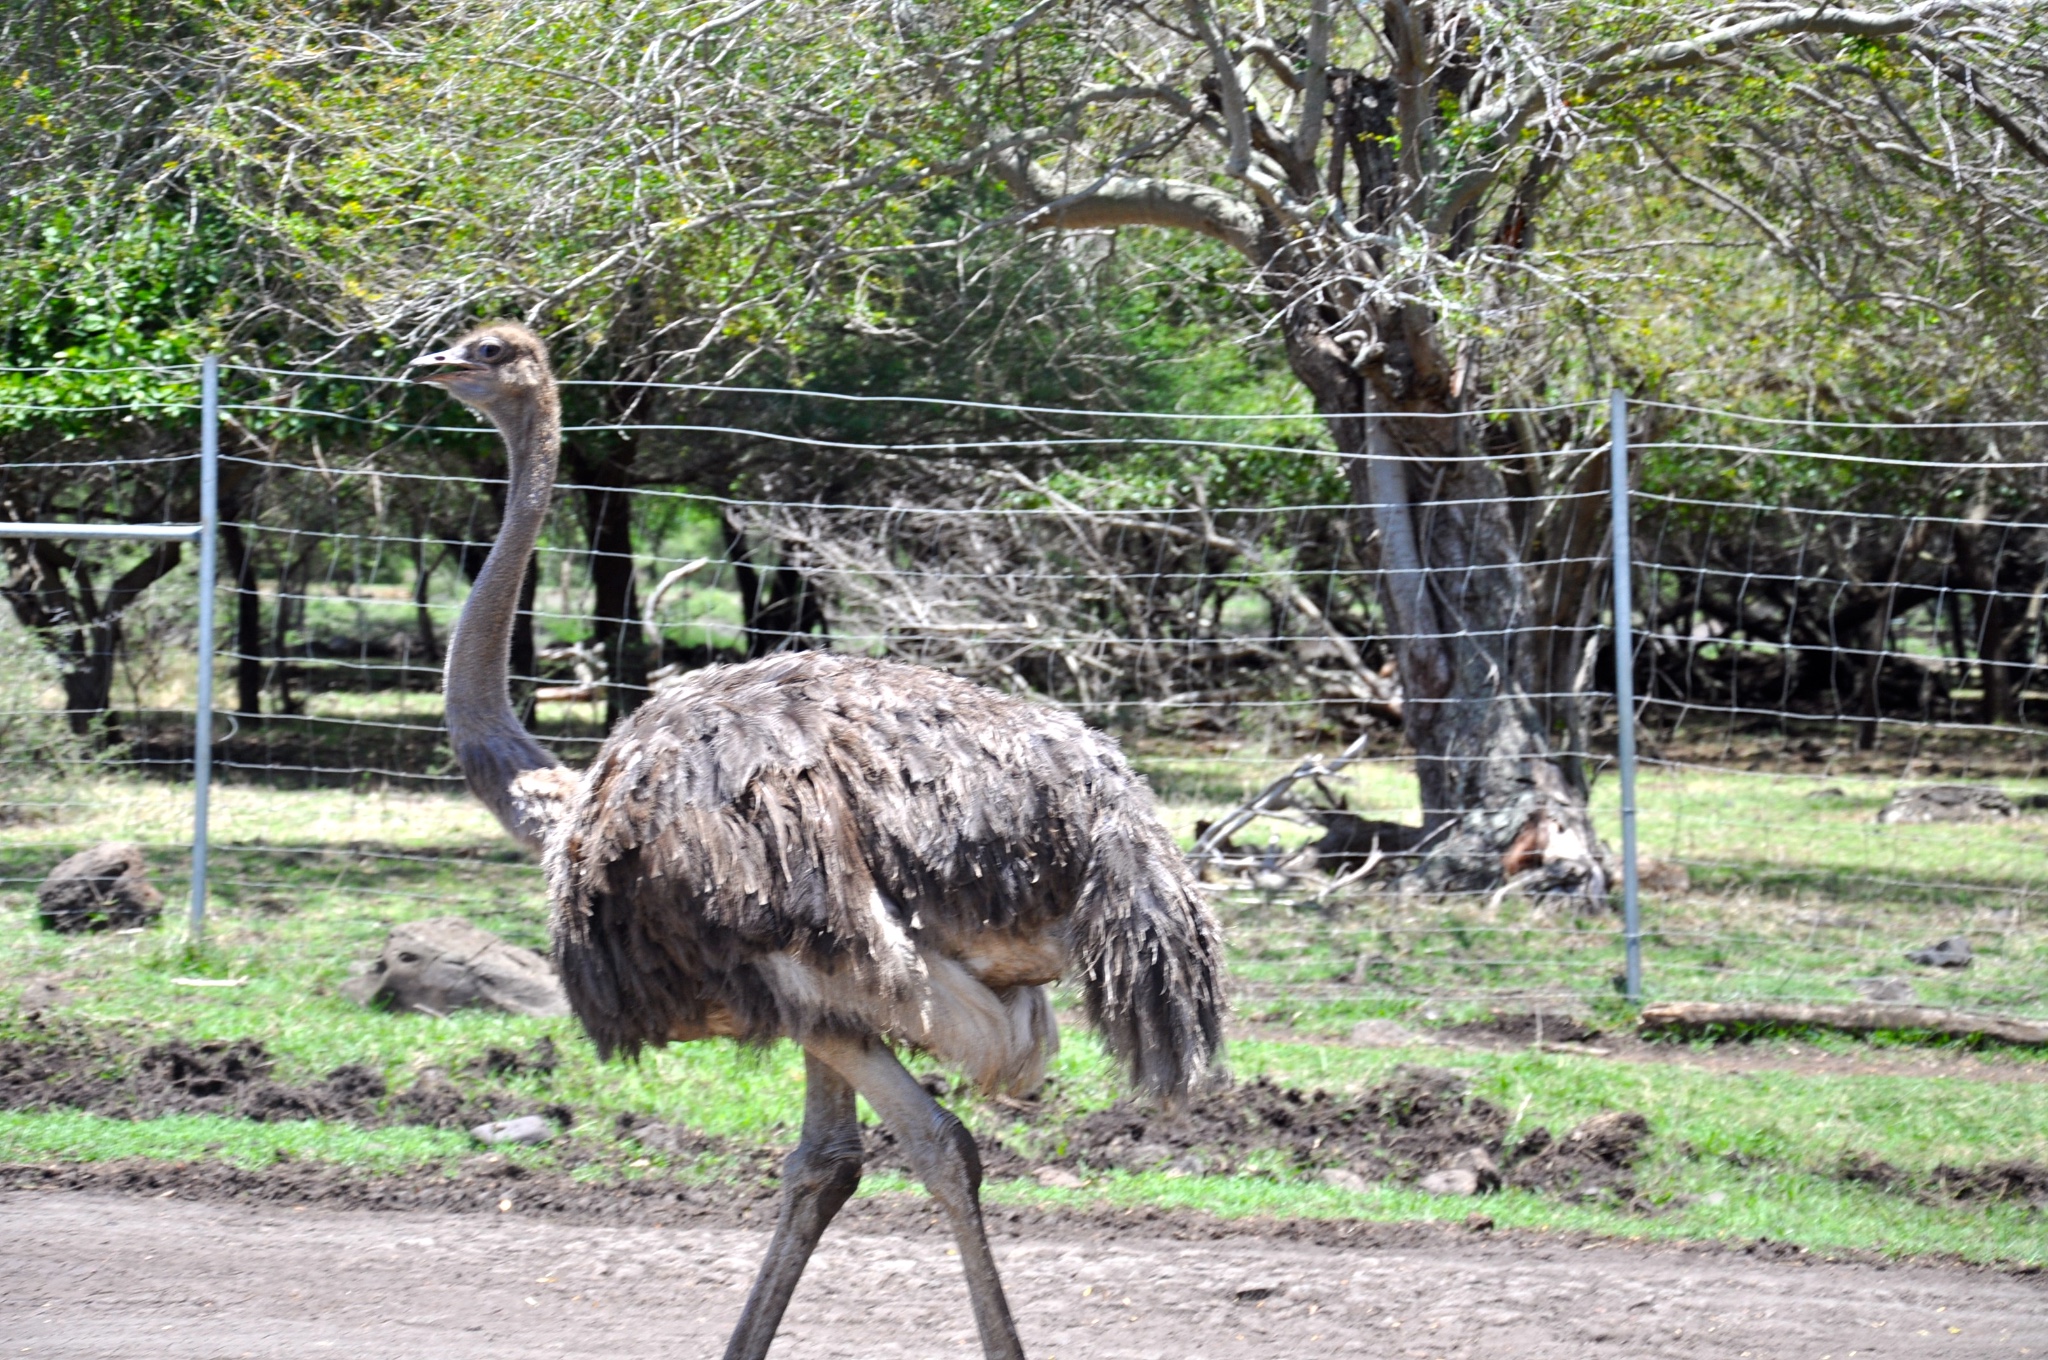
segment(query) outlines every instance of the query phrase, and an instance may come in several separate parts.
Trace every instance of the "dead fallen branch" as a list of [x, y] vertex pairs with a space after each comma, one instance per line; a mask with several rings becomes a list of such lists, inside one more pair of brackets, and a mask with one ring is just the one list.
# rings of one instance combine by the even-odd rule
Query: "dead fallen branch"
[[1327, 777], [1363, 755], [1369, 745], [1371, 734], [1367, 733], [1354, 741], [1338, 756], [1326, 762], [1319, 756], [1306, 757], [1294, 769], [1271, 782], [1254, 797], [1204, 830], [1198, 838], [1189, 858], [1197, 864], [1215, 855], [1217, 847], [1228, 841], [1235, 832], [1261, 816], [1269, 815], [1282, 806], [1294, 784], [1306, 779]]
[[2048, 1023], [1905, 1005], [1667, 1002], [1643, 1007], [1638, 1024], [1644, 1033], [1691, 1033], [1709, 1029], [1778, 1028], [1819, 1028], [1854, 1033], [1885, 1031], [1920, 1031], [1952, 1038], [1988, 1038], [2011, 1044], [2048, 1046]]

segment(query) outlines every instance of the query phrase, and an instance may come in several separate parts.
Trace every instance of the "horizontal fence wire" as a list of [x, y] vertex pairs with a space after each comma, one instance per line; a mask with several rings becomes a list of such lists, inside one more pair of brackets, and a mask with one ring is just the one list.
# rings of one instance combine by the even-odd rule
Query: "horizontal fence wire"
[[[1613, 996], [1624, 961], [1618, 917], [1592, 905], [1495, 890], [1416, 894], [1342, 847], [1346, 826], [1424, 821], [1396, 657], [1421, 637], [1515, 636], [1532, 661], [1509, 701], [1539, 710], [1554, 754], [1587, 789], [1601, 837], [1618, 845], [1604, 401], [1467, 412], [1464, 461], [1486, 464], [1498, 487], [1432, 502], [1444, 514], [1483, 506], [1509, 528], [1513, 552], [1462, 577], [1521, 581], [1524, 612], [1480, 628], [1403, 634], [1387, 613], [1372, 517], [1312, 413], [1125, 411], [903, 395], [567, 380], [566, 458], [513, 646], [514, 698], [532, 730], [572, 765], [588, 759], [618, 716], [700, 666], [802, 646], [902, 657], [1069, 708], [1118, 734], [1186, 839], [1313, 755], [1356, 747], [1339, 773], [1305, 781], [1204, 866], [1205, 887], [1229, 929], [1239, 1001], [1253, 1012], [1330, 1021], [1437, 1005], [1583, 1010]], [[2015, 421], [1839, 422], [1645, 401], [1634, 406], [1635, 651], [1647, 996], [1844, 1002], [1871, 994], [1999, 1013], [2048, 1014], [2048, 630], [2048, 425]], [[225, 365], [218, 681], [216, 906], [228, 932], [316, 900], [388, 920], [458, 912], [527, 932], [541, 920], [540, 880], [464, 792], [441, 726], [440, 669], [464, 596], [494, 537], [505, 474], [495, 434], [397, 376]], [[142, 841], [174, 894], [190, 803], [195, 588], [190, 553], [71, 544], [38, 561], [0, 539], [10, 572], [47, 571], [51, 584], [35, 636], [9, 618], [0, 639], [0, 898], [28, 918], [35, 886], [57, 859], [107, 837]], [[165, 366], [147, 402], [148, 435], [87, 459], [65, 423], [125, 408], [84, 369], [0, 369], [0, 514], [144, 522], [177, 518], [196, 481], [196, 369]], [[1921, 968], [1906, 956], [1952, 935], [1971, 942], [1969, 968]], [[98, 691], [64, 674], [63, 648], [110, 655]], [[105, 582], [150, 578], [116, 602]]]

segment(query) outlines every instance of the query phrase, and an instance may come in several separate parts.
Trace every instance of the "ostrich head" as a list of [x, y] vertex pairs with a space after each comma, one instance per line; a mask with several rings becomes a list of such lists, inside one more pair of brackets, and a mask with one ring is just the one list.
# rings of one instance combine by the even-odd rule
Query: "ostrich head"
[[493, 419], [499, 416], [507, 407], [530, 403], [552, 387], [552, 373], [546, 343], [525, 326], [509, 321], [494, 321], [474, 329], [444, 349], [425, 354], [411, 361], [409, 368], [435, 370], [414, 375], [416, 381], [438, 386], [466, 405]]

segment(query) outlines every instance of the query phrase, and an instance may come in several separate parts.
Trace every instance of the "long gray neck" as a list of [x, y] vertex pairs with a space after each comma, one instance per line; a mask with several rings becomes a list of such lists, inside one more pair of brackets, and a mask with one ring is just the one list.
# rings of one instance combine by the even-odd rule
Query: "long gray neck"
[[514, 782], [529, 771], [558, 768], [561, 764], [534, 740], [520, 722], [509, 700], [510, 647], [526, 569], [548, 510], [559, 455], [560, 423], [558, 399], [551, 386], [541, 389], [533, 401], [488, 413], [507, 445], [510, 475], [500, 532], [461, 611], [449, 649], [444, 675], [445, 713], [454, 754], [470, 790], [489, 807], [512, 834], [532, 848], [545, 838], [552, 802], [523, 795]]

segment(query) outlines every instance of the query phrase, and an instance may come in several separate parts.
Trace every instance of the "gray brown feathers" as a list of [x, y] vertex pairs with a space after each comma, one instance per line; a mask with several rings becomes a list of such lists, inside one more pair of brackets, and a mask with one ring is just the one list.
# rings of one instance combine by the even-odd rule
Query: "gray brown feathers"
[[970, 974], [1021, 1028], [1044, 1008], [1025, 993], [1072, 964], [1091, 1020], [1140, 1086], [1168, 1095], [1190, 1089], [1221, 1044], [1217, 931], [1143, 785], [1111, 742], [1069, 715], [917, 666], [810, 651], [697, 672], [653, 698], [615, 731], [579, 784], [547, 844], [556, 956], [572, 1005], [603, 1053], [635, 1053], [644, 1045], [721, 1033], [756, 1040], [886, 1024], [895, 1037], [946, 1053], [948, 989]]

